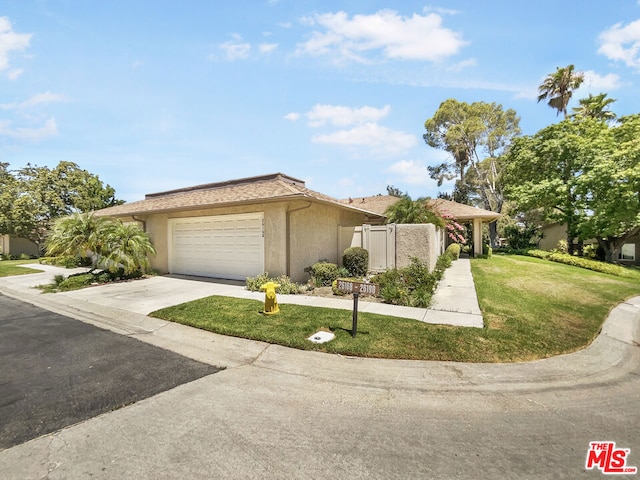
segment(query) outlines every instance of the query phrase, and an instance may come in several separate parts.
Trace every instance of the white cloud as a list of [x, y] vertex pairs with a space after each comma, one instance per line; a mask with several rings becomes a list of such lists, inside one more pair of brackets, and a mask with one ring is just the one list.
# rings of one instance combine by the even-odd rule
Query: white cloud
[[0, 104], [0, 110], [10, 110], [23, 109], [45, 104], [56, 102], [61, 102], [66, 101], [66, 97], [62, 95], [56, 94], [49, 92], [42, 93], [36, 94], [24, 101], [20, 103], [14, 102], [10, 103]]
[[390, 129], [372, 122], [368, 122], [346, 130], [340, 130], [327, 134], [317, 134], [312, 137], [312, 142], [316, 143], [336, 145], [351, 147], [359, 146], [366, 147], [373, 154], [377, 156], [383, 156], [396, 155], [405, 152], [413, 147], [417, 144], [417, 140], [416, 136], [399, 131]]
[[260, 53], [270, 53], [275, 50], [278, 46], [278, 44], [276, 43], [263, 43], [258, 46]]
[[25, 71], [22, 69], [12, 69], [14, 70], [10, 70], [7, 74], [7, 77], [11, 80], [15, 80]]
[[298, 120], [299, 119], [301, 115], [300, 114], [295, 112], [292, 112], [287, 114], [283, 117], [287, 120], [294, 121], [294, 122]]
[[236, 34], [232, 34], [233, 40], [230, 40], [219, 45], [219, 47], [224, 53], [227, 59], [230, 60], [244, 59], [248, 57], [252, 46], [248, 43], [242, 41], [242, 37]]
[[66, 101], [66, 97], [62, 95], [56, 94], [50, 92], [47, 92], [34, 95], [22, 103], [20, 106], [22, 108], [32, 107], [37, 105]]
[[409, 185], [420, 185], [425, 186], [434, 182], [429, 176], [429, 173], [426, 164], [423, 160], [401, 160], [389, 166], [386, 171], [394, 175], [400, 181]]
[[467, 68], [474, 67], [477, 65], [477, 61], [475, 58], [471, 58], [459, 62], [447, 68], [448, 71], [457, 72], [459, 72]]
[[391, 106], [387, 105], [379, 109], [374, 107], [366, 106], [358, 108], [354, 108], [337, 105], [326, 105], [316, 104], [310, 111], [306, 113], [310, 126], [317, 127], [329, 124], [342, 127], [367, 122], [374, 122], [386, 117], [391, 110]]
[[584, 71], [584, 80], [580, 90], [585, 89], [588, 91], [599, 91], [597, 92], [614, 90], [621, 87], [620, 77], [616, 74], [610, 73], [603, 76], [591, 70]]
[[396, 11], [385, 9], [371, 15], [355, 15], [351, 18], [344, 12], [317, 14], [301, 19], [301, 23], [322, 29], [312, 32], [310, 39], [298, 45], [297, 53], [311, 55], [330, 55], [337, 61], [350, 61], [365, 62], [369, 61], [365, 55], [371, 52], [377, 53], [386, 59], [439, 61], [457, 53], [467, 43], [462, 39], [462, 35], [443, 26], [441, 16], [434, 13], [414, 14], [410, 17], [400, 16]]
[[640, 18], [625, 26], [621, 23], [616, 24], [601, 33], [599, 37], [601, 45], [597, 52], [615, 61], [622, 61], [628, 66], [633, 68], [640, 69]]
[[[13, 32], [11, 23], [8, 18], [8, 17], [4, 16], [0, 18], [0, 72], [9, 69], [9, 54], [14, 51], [22, 51], [28, 47], [32, 34], [20, 34]], [[18, 69], [9, 72], [9, 78], [15, 80], [19, 76], [22, 71]]]
[[50, 118], [40, 127], [31, 128], [25, 127], [13, 127], [11, 122], [8, 121], [0, 122], [0, 136], [4, 136], [19, 140], [23, 140], [33, 142], [38, 142], [44, 139], [59, 135], [56, 122], [54, 118]]

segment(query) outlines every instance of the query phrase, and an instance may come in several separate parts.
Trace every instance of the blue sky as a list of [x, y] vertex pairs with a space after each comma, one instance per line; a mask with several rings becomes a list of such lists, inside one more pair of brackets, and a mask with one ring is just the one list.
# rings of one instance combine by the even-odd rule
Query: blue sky
[[3, 0], [0, 10], [0, 159], [15, 169], [29, 163], [53, 167], [62, 160], [75, 162], [114, 187], [118, 197], [132, 202], [151, 192], [280, 171], [307, 181], [307, 187], [338, 198], [383, 194], [390, 183], [415, 197], [451, 190], [448, 184], [438, 189], [425, 167], [442, 162], [447, 155], [424, 144], [424, 123], [445, 99], [496, 102], [519, 113], [523, 134], [532, 134], [559, 119], [553, 109], [536, 101], [537, 85], [558, 67], [573, 63], [587, 78], [569, 107], [590, 93], [604, 92], [617, 100], [612, 109], [619, 115], [640, 113], [640, 0], [592, 1], [450, 1], [437, 3], [364, 1], [352, 2], [288, 0], [176, 1]]

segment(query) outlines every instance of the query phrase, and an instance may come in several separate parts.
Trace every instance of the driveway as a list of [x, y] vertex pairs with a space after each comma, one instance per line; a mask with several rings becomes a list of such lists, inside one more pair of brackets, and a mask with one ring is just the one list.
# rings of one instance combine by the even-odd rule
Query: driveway
[[50, 312], [0, 294], [0, 440], [0, 450], [133, 403], [218, 371], [215, 367], [188, 359], [175, 353]]

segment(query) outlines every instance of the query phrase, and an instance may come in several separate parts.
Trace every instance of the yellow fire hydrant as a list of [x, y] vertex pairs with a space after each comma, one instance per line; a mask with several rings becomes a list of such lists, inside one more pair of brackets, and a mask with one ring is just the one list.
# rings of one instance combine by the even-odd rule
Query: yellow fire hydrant
[[279, 313], [279, 308], [276, 296], [276, 289], [281, 285], [273, 282], [268, 282], [260, 286], [260, 291], [265, 291], [265, 303], [263, 313], [267, 315], [271, 315]]

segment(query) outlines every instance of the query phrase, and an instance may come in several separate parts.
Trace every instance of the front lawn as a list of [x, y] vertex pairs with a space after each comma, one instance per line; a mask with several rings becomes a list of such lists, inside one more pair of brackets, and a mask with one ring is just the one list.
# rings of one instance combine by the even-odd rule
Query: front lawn
[[[351, 338], [351, 311], [292, 305], [280, 305], [281, 314], [267, 317], [259, 313], [263, 306], [262, 302], [215, 296], [156, 311], [152, 316], [223, 334], [264, 341], [301, 349], [370, 357], [477, 362], [507, 362], [532, 360], [570, 352], [583, 348], [595, 338], [610, 309], [625, 299], [640, 294], [640, 280], [617, 277], [533, 258], [514, 256], [495, 256], [489, 260], [472, 260], [472, 269], [480, 304], [485, 320], [485, 329], [431, 325], [412, 320], [359, 312], [357, 337]], [[329, 343], [315, 344], [305, 339], [320, 329], [336, 333], [336, 338]]]
[[32, 264], [38, 261], [36, 260], [2, 260], [0, 263], [0, 277], [36, 273], [40, 273], [43, 271], [20, 266], [24, 264]]

